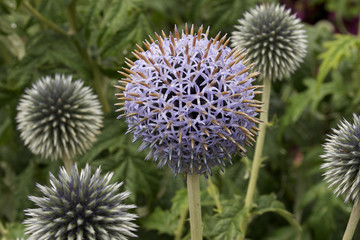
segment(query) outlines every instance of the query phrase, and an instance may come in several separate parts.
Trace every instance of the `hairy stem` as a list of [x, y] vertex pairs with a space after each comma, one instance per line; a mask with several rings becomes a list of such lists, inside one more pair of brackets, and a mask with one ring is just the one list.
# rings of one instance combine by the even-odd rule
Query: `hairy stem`
[[342, 239], [345, 240], [350, 240], [352, 239], [356, 228], [360, 217], [360, 201], [358, 200], [356, 200], [353, 207], [345, 232]]
[[63, 154], [63, 158], [62, 159], [66, 170], [69, 175], [71, 174], [71, 172], [73, 165], [73, 160], [65, 154]]
[[54, 23], [53, 22], [49, 20], [45, 17], [32, 6], [28, 1], [24, 1], [23, 3], [26, 8], [37, 18], [39, 19], [39, 21], [53, 29], [55, 31], [62, 35], [67, 36], [68, 36], [67, 32], [62, 29]]
[[[256, 188], [257, 179], [262, 160], [262, 154], [264, 143], [266, 132], [266, 128], [268, 121], [268, 115], [270, 98], [271, 88], [271, 78], [264, 78], [264, 89], [262, 97], [263, 107], [263, 111], [260, 115], [261, 122], [259, 125], [259, 134], [256, 141], [256, 145], [255, 149], [254, 158], [251, 171], [250, 179], [248, 185], [245, 201], [245, 208], [248, 214], [249, 215], [249, 213], [253, 204], [253, 199]], [[246, 230], [249, 222], [249, 216], [247, 216], [242, 222], [240, 228], [244, 236], [246, 235]]]
[[191, 236], [191, 240], [202, 240], [202, 229], [203, 231], [202, 223], [201, 212], [200, 191], [199, 176], [196, 172], [192, 174], [188, 174], [187, 177], [187, 182], [188, 194], [189, 204], [190, 224]]

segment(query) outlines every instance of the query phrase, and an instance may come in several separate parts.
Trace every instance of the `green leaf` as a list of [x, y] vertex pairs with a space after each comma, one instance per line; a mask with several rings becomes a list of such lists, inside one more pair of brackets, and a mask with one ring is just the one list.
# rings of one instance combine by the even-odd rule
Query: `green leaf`
[[[345, 228], [349, 216], [351, 211], [351, 206], [345, 204], [342, 197], [335, 197], [331, 190], [328, 189], [328, 185], [325, 181], [321, 181], [309, 188], [306, 192], [304, 196], [300, 201], [300, 208], [308, 210], [310, 214], [306, 217], [305, 222], [302, 226], [308, 227], [317, 226], [313, 228], [313, 235], [314, 239], [340, 239], [341, 233]], [[335, 237], [334, 234], [339, 235]], [[339, 232], [339, 229], [343, 229]]]
[[176, 228], [176, 224], [173, 220], [173, 217], [169, 210], [163, 210], [159, 207], [156, 207], [155, 209], [148, 218], [144, 221], [143, 222], [143, 226], [148, 229], [151, 230], [157, 230], [159, 233], [173, 235]]
[[317, 77], [318, 84], [317, 89], [319, 90], [321, 84], [324, 80], [328, 73], [333, 69], [337, 68], [340, 61], [344, 58], [349, 58], [355, 50], [356, 46], [360, 44], [360, 38], [356, 36], [352, 35], [347, 35], [335, 34], [335, 40], [326, 42], [324, 44], [326, 51], [319, 56], [321, 60], [323, 60], [319, 68], [319, 71]]
[[[107, 41], [113, 38], [116, 33], [122, 28], [126, 26], [132, 25], [128, 21], [132, 16], [136, 15], [136, 13], [140, 11], [141, 7], [139, 6], [142, 0], [125, 0], [121, 1], [114, 1], [109, 8], [104, 11], [104, 16], [99, 27], [98, 43], [100, 47]], [[122, 39], [117, 39], [120, 40]]]
[[105, 42], [101, 48], [100, 47], [100, 52], [102, 56], [114, 55], [118, 55], [128, 48], [131, 48], [131, 50], [135, 47], [135, 43], [140, 43], [145, 39], [147, 35], [152, 34], [151, 28], [145, 15], [141, 13], [127, 19], [128, 25], [125, 26], [119, 29], [118, 30], [113, 37], [108, 39], [109, 41]]
[[143, 224], [147, 229], [160, 231], [158, 233], [163, 233], [171, 235], [174, 235], [178, 228], [179, 220], [186, 216], [188, 211], [188, 203], [187, 190], [184, 188], [177, 191], [175, 195], [172, 199], [172, 206], [170, 210], [163, 210], [159, 207], [155, 208], [154, 212], [148, 217], [143, 221]]
[[17, 215], [18, 213], [18, 219], [23, 219], [24, 215], [22, 211], [26, 208], [31, 206], [31, 202], [28, 200], [28, 196], [33, 194], [35, 186], [34, 180], [35, 170], [35, 165], [32, 161], [27, 167], [21, 174], [17, 176], [17, 183], [16, 188], [14, 192], [14, 210], [15, 208]]
[[243, 208], [244, 204], [242, 198], [235, 196], [235, 199], [223, 203], [223, 209], [222, 213], [215, 215], [214, 219], [215, 225], [214, 225], [210, 234], [211, 239], [220, 240], [231, 240], [236, 239], [237, 236], [242, 235], [240, 228], [240, 224], [243, 218], [245, 217], [246, 213], [245, 209]]
[[272, 212], [277, 214], [281, 216], [291, 224], [296, 230], [300, 235], [301, 230], [301, 226], [300, 225], [294, 217], [292, 213], [288, 212], [285, 208], [284, 204], [277, 200], [275, 194], [270, 194], [268, 195], [264, 195], [260, 196], [258, 200], [256, 202], [257, 205], [254, 211], [251, 213], [254, 217], [262, 215], [266, 213]]

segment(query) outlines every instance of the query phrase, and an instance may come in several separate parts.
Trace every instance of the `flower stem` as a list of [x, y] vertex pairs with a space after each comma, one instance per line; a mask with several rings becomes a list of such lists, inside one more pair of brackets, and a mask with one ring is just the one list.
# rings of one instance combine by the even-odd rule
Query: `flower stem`
[[63, 158], [62, 159], [66, 170], [69, 175], [71, 174], [71, 172], [73, 165], [73, 160], [65, 154], [63, 154]]
[[191, 240], [202, 240], [202, 232], [203, 228], [202, 225], [201, 212], [200, 191], [199, 176], [196, 172], [192, 174], [188, 174], [187, 177], [187, 184], [188, 192], [189, 206], [190, 222], [191, 236]]
[[88, 64], [92, 72], [93, 76], [93, 86], [96, 92], [103, 107], [103, 111], [106, 113], [110, 112], [111, 109], [107, 99], [105, 91], [106, 91], [106, 83], [103, 79], [101, 71], [97, 65], [90, 56], [86, 50], [82, 46], [77, 39], [70, 36], [76, 34], [77, 29], [76, 14], [76, 0], [73, 0], [66, 9], [67, 16], [70, 27], [69, 33], [62, 29], [56, 24], [45, 17], [39, 12], [27, 1], [23, 2], [24, 6], [41, 22], [60, 34], [67, 37], [70, 37], [70, 39], [74, 44], [80, 54]]
[[67, 32], [62, 29], [54, 23], [46, 18], [33, 7], [28, 1], [24, 1], [23, 3], [26, 8], [37, 18], [43, 23], [51, 28], [55, 31], [61, 34], [61, 35], [68, 36]]
[[360, 202], [358, 199], [354, 204], [345, 232], [342, 239], [345, 240], [350, 240], [352, 239], [356, 228], [360, 217]]
[[76, 0], [73, 0], [66, 8], [66, 13], [69, 24], [71, 29], [70, 34], [75, 34], [77, 31], [76, 11]]
[[[261, 122], [259, 125], [259, 134], [257, 138], [253, 162], [251, 172], [250, 179], [248, 185], [245, 201], [245, 208], [248, 214], [250, 212], [253, 202], [254, 192], [255, 192], [258, 175], [262, 160], [262, 154], [264, 143], [266, 132], [266, 128], [268, 121], [268, 115], [270, 98], [271, 88], [271, 78], [264, 78], [264, 89], [262, 97], [263, 107], [263, 111], [260, 115]], [[248, 224], [249, 216], [246, 216], [242, 222], [240, 228], [244, 236], [245, 236]]]

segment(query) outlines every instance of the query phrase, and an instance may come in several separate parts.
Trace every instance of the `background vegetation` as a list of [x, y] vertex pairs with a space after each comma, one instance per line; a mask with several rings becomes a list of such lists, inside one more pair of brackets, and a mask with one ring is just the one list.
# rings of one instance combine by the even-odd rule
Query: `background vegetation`
[[[27, 195], [40, 195], [35, 183], [48, 184], [48, 172], [57, 173], [60, 162], [52, 162], [34, 155], [24, 146], [16, 129], [16, 107], [23, 91], [40, 77], [57, 73], [72, 74], [75, 79], [81, 78], [96, 91], [106, 112], [104, 127], [93, 148], [77, 160], [81, 168], [88, 162], [95, 167], [101, 165], [104, 171], [115, 171], [115, 181], [125, 181], [124, 188], [133, 192], [128, 202], [135, 202], [138, 207], [139, 239], [189, 239], [189, 228], [187, 219], [187, 195], [183, 176], [174, 177], [168, 168], [158, 169], [151, 161], [144, 161], [145, 154], [137, 151], [139, 143], [132, 143], [132, 136], [125, 134], [126, 126], [123, 120], [116, 120], [114, 89], [112, 85], [121, 77], [117, 72], [124, 64], [124, 57], [132, 58], [131, 50], [150, 35], [163, 29], [166, 33], [172, 30], [175, 24], [182, 30], [185, 22], [199, 26], [211, 26], [210, 37], [219, 32], [231, 34], [234, 25], [244, 12], [262, 1], [248, 0], [181, 0], [177, 1], [161, 0], [0, 0], [0, 239], [8, 240], [23, 236], [24, 209], [34, 207], [28, 199]], [[352, 204], [344, 204], [342, 197], [336, 198], [322, 179], [320, 167], [322, 161], [319, 156], [323, 153], [322, 144], [328, 132], [343, 118], [352, 119], [352, 112], [360, 114], [360, 36], [356, 35], [360, 9], [360, 1], [352, 0], [341, 1], [333, 0], [283, 1], [304, 20], [309, 42], [307, 57], [301, 67], [290, 79], [274, 83], [270, 108], [270, 123], [263, 154], [266, 159], [260, 172], [256, 200], [255, 217], [249, 227], [247, 237], [253, 239], [340, 239], [345, 228]], [[201, 183], [204, 225], [204, 235], [209, 239], [235, 239], [242, 214], [243, 198], [246, 190], [253, 149], [249, 149], [248, 158], [235, 157], [233, 165], [226, 168], [225, 173], [215, 172], [211, 179], [216, 188], [210, 188], [204, 178]], [[354, 237], [360, 238], [359, 230]]]

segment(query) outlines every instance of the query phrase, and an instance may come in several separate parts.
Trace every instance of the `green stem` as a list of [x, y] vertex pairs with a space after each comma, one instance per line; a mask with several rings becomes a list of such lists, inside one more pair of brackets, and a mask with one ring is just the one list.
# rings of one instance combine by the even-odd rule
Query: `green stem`
[[354, 204], [349, 220], [344, 234], [342, 239], [345, 240], [350, 240], [352, 239], [356, 228], [360, 217], [360, 202], [358, 199]]
[[[73, 41], [77, 49], [80, 54], [88, 64], [93, 74], [93, 86], [97, 95], [98, 95], [100, 101], [103, 107], [103, 109], [104, 113], [108, 113], [111, 109], [106, 96], [106, 84], [104, 84], [103, 78], [100, 70], [96, 63], [93, 60], [86, 50], [81, 45], [77, 39], [78, 38], [71, 38]], [[67, 17], [70, 27], [71, 31], [69, 32], [72, 34], [76, 34], [77, 32], [76, 9], [76, 0], [74, 0], [67, 6], [66, 11]]]
[[66, 8], [66, 13], [67, 17], [70, 27], [71, 31], [70, 32], [71, 35], [76, 33], [77, 31], [76, 11], [76, 0], [73, 0]]
[[[108, 113], [111, 109], [106, 96], [105, 89], [106, 91], [106, 86], [102, 80], [102, 75], [100, 70], [96, 63], [92, 59], [88, 53], [81, 45], [75, 37], [69, 38], [72, 40], [81, 56], [86, 60], [93, 74], [93, 86], [96, 92], [103, 107], [104, 113]], [[51, 28], [55, 31], [67, 37], [76, 33], [77, 29], [76, 16], [76, 0], [73, 0], [66, 9], [67, 17], [69, 22], [70, 28], [69, 34], [54, 23], [46, 18], [39, 12], [27, 1], [23, 2], [24, 6], [37, 18], [43, 23]]]
[[71, 174], [71, 172], [73, 165], [73, 160], [65, 154], [63, 154], [63, 158], [62, 159], [66, 170], [69, 175]]
[[222, 208], [219, 197], [218, 193], [216, 189], [216, 187], [213, 183], [210, 177], [208, 179], [207, 177], [208, 189], [209, 195], [214, 199], [215, 203], [217, 209], [215, 210], [219, 213], [222, 213]]
[[179, 222], [177, 228], [175, 232], [175, 236], [174, 239], [177, 240], [181, 240], [181, 237], [183, 229], [187, 214], [188, 214], [188, 210], [190, 209], [186, 208], [183, 208], [180, 216]]
[[187, 177], [187, 182], [188, 194], [189, 204], [190, 224], [191, 236], [191, 240], [202, 240], [202, 232], [203, 228], [202, 225], [201, 212], [200, 191], [199, 176], [196, 172], [192, 174], [188, 174]]
[[2, 238], [0, 239], [6, 240], [8, 239], [7, 234], [8, 236], [8, 232], [3, 225], [1, 221], [0, 223], [0, 236], [2, 236]]
[[[264, 78], [264, 89], [262, 97], [263, 107], [263, 111], [260, 115], [261, 122], [259, 125], [259, 134], [257, 138], [256, 143], [254, 158], [251, 171], [250, 179], [248, 185], [245, 201], [245, 208], [249, 216], [249, 213], [253, 204], [253, 199], [256, 188], [257, 179], [262, 160], [262, 154], [264, 143], [266, 132], [266, 128], [268, 121], [268, 115], [270, 98], [271, 88], [271, 78]], [[247, 216], [242, 222], [240, 228], [244, 236], [246, 235], [246, 231], [248, 224], [249, 217]]]
[[54, 23], [46, 18], [31, 5], [28, 1], [24, 1], [23, 3], [26, 8], [37, 18], [43, 23], [51, 28], [55, 31], [62, 35], [67, 36], [68, 36], [67, 32], [62, 29]]
[[[359, 87], [360, 72], [360, 68], [358, 67], [356, 67], [354, 71], [354, 76], [353, 83], [354, 89], [358, 89]], [[357, 47], [357, 53], [356, 66], [359, 66], [360, 64], [360, 44], [358, 44]], [[357, 36], [360, 40], [360, 15], [359, 13], [358, 30]]]

